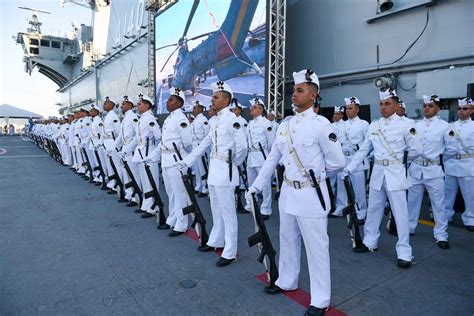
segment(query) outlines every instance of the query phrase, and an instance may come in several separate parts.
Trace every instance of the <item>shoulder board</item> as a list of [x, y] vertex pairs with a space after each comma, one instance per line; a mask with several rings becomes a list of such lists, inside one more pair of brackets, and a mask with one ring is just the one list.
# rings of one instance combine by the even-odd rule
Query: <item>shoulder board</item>
[[208, 121], [204, 121], [203, 123], [204, 125], [208, 125]]
[[449, 133], [449, 136], [453, 136], [451, 137], [455, 136], [455, 134], [453, 130], [452, 129]]
[[116, 123], [119, 121], [116, 119], [114, 119], [113, 122]]
[[247, 127], [248, 125], [249, 124], [244, 124], [244, 127]]
[[138, 118], [134, 118], [133, 121], [134, 122], [138, 122]]
[[149, 126], [154, 127], [156, 123], [152, 121], [150, 123], [149, 121]]
[[90, 123], [86, 123], [86, 126], [90, 126]]
[[335, 133], [330, 133], [328, 136], [329, 140], [330, 140], [334, 142], [338, 141], [337, 140], [337, 137]]
[[180, 127], [185, 128], [189, 125], [185, 122], [181, 122], [180, 125]]
[[410, 130], [410, 132], [412, 135], [416, 135], [416, 130], [413, 126]]
[[270, 125], [267, 129], [268, 132], [271, 132], [272, 131], [272, 127]]
[[240, 124], [238, 122], [234, 122], [233, 126], [235, 129], [239, 129], [240, 128]]
[[101, 127], [103, 127], [105, 125], [102, 123], [97, 124]]

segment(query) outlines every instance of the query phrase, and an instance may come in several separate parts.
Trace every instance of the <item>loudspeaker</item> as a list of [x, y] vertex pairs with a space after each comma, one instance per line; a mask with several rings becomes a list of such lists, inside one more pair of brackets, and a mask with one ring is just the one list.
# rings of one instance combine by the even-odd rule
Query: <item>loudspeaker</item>
[[467, 84], [467, 97], [473, 99], [474, 99], [474, 83], [471, 83]]

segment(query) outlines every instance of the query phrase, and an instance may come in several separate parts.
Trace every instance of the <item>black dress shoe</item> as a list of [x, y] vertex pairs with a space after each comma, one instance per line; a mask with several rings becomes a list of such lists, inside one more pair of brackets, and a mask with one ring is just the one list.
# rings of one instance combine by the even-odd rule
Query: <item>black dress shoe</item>
[[447, 241], [437, 241], [436, 243], [439, 248], [444, 249], [449, 249], [450, 247], [449, 242]]
[[183, 232], [173, 230], [167, 235], [170, 237], [174, 237], [179, 236], [185, 233]]
[[237, 213], [245, 214], [246, 213], [251, 213], [243, 208], [237, 208]]
[[306, 311], [304, 315], [307, 316], [323, 316], [325, 313], [327, 309], [328, 308], [319, 308], [310, 305]]
[[358, 219], [357, 222], [359, 226], [361, 226], [365, 224], [365, 220], [363, 219]]
[[216, 248], [206, 245], [202, 245], [197, 248], [198, 250], [198, 251], [204, 252], [208, 252], [216, 250], [214, 249]]
[[158, 224], [157, 227], [157, 229], [161, 230], [170, 229], [170, 226], [167, 224]]
[[353, 251], [359, 253], [367, 252], [369, 251], [373, 252], [377, 251], [377, 248], [371, 249], [369, 249], [364, 243], [362, 246], [353, 248]]
[[469, 226], [471, 225], [467, 226], [466, 225], [466, 229], [471, 232], [474, 232], [474, 226]]
[[232, 262], [236, 260], [235, 258], [231, 259], [228, 259], [221, 257], [217, 260], [216, 265], [216, 266], [221, 267], [223, 267], [231, 264]]
[[125, 205], [128, 207], [133, 207], [139, 205], [135, 202], [131, 201]]
[[108, 189], [110, 190], [106, 193], [109, 194], [113, 195], [111, 194], [117, 194], [116, 191]]
[[146, 212], [140, 216], [142, 217], [140, 218], [147, 218], [156, 217], [154, 216], [156, 215]]
[[196, 196], [201, 197], [205, 197], [209, 194], [204, 193], [200, 193]]
[[119, 203], [123, 203], [128, 202], [128, 200], [124, 198], [122, 198], [118, 200]]
[[262, 215], [262, 218], [265, 220], [267, 220], [271, 217], [268, 215]]
[[102, 183], [96, 183], [93, 185], [98, 186], [102, 185], [100, 184]]
[[146, 212], [140, 209], [137, 209], [133, 212], [138, 213], [144, 213]]
[[331, 213], [329, 215], [328, 213], [328, 218], [342, 218], [342, 216], [335, 215]]
[[283, 292], [284, 290], [279, 287], [278, 286], [274, 284], [275, 285], [269, 285], [265, 286], [264, 291], [266, 294], [273, 295], [279, 294]]
[[410, 268], [411, 264], [411, 262], [409, 261], [401, 260], [403, 259], [398, 259], [397, 263], [398, 267], [403, 268], [405, 269]]

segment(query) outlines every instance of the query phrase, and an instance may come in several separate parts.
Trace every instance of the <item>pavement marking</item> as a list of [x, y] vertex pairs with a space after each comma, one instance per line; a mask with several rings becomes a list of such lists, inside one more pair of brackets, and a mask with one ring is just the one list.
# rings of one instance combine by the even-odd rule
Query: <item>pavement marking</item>
[[8, 151], [4, 148], [0, 148], [0, 155], [2, 155], [6, 153]]
[[[299, 304], [305, 307], [309, 307], [311, 301], [311, 297], [309, 293], [301, 289], [297, 289], [292, 291], [284, 291], [282, 294]], [[333, 307], [329, 307], [329, 308], [325, 315], [332, 316], [346, 316], [347, 314], [342, 311], [338, 310]], [[268, 278], [266, 273], [263, 273], [256, 276], [257, 279], [261, 281], [267, 285], [269, 284]]]
[[17, 158], [30, 158], [45, 157], [49, 157], [49, 155], [20, 155], [18, 156], [6, 156], [0, 157], [0, 159]]
[[418, 223], [429, 226], [434, 227], [435, 225], [436, 224], [432, 222], [427, 220], [420, 219], [419, 218]]

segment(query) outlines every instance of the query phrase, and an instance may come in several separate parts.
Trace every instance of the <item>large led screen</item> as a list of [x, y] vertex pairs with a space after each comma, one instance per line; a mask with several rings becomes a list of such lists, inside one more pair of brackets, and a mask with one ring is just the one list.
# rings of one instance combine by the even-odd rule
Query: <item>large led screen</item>
[[156, 93], [157, 114], [167, 113], [166, 106], [170, 87], [177, 87], [184, 91], [186, 96], [185, 108], [189, 109], [197, 99], [207, 107], [210, 103], [212, 92], [210, 85], [215, 82], [222, 80], [229, 84], [239, 102], [245, 106], [249, 106], [249, 101], [257, 96], [264, 100], [265, 90], [266, 36], [266, 8], [267, 0], [180, 0], [156, 16], [155, 24], [156, 38], [155, 36]]

